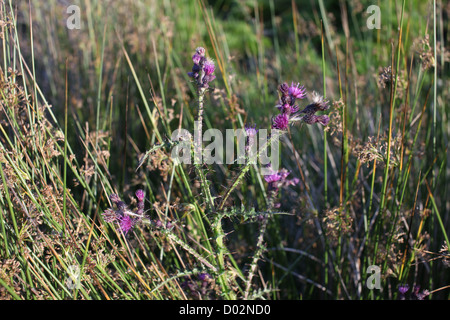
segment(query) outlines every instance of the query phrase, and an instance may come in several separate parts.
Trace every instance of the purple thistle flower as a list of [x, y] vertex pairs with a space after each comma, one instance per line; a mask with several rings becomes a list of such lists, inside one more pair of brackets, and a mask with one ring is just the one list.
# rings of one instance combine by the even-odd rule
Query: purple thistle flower
[[329, 121], [330, 123], [330, 118], [326, 115], [319, 115], [321, 116], [316, 116], [317, 118], [317, 122], [318, 122], [324, 126], [328, 125]]
[[134, 227], [135, 223], [135, 219], [128, 215], [125, 215], [119, 218], [119, 228], [125, 235]]
[[137, 190], [135, 194], [137, 199], [138, 199], [137, 209], [136, 214], [141, 215], [143, 215], [144, 211], [144, 202], [145, 194], [143, 190], [139, 189], [140, 190]]
[[299, 179], [298, 178], [288, 179], [287, 178], [290, 173], [288, 170], [284, 169], [284, 168], [277, 172], [274, 172], [270, 166], [269, 168], [272, 172], [264, 176], [265, 181], [269, 184], [269, 190], [277, 190], [281, 187], [283, 187], [291, 185], [295, 185], [299, 183]]
[[288, 88], [288, 92], [291, 97], [295, 99], [304, 99], [306, 96], [306, 92], [304, 86], [300, 86], [300, 85], [298, 82], [295, 86], [293, 82], [292, 82], [290, 87]]
[[288, 129], [289, 121], [289, 115], [285, 113], [280, 113], [282, 114], [279, 114], [273, 119], [272, 124], [272, 128], [275, 129], [282, 130], [286, 130]]
[[199, 65], [201, 60], [205, 55], [205, 49], [201, 47], [197, 47], [196, 50], [195, 54], [192, 57], [192, 61], [193, 59], [194, 64]]
[[201, 281], [205, 281], [212, 278], [208, 273], [202, 273], [198, 275], [198, 279]]
[[274, 174], [265, 175], [264, 177], [265, 181], [269, 183], [269, 184], [273, 184], [273, 183], [278, 181], [281, 180], [281, 176], [277, 173], [272, 173]]
[[212, 59], [208, 58], [208, 60], [207, 58], [204, 64], [204, 67], [205, 75], [211, 75], [215, 70], [215, 65]]
[[139, 202], [142, 202], [144, 200], [145, 194], [143, 190], [141, 189], [140, 189], [136, 191], [135, 195]]
[[399, 289], [399, 292], [403, 295], [409, 290], [409, 286], [410, 285], [407, 284], [399, 286], [398, 291]]
[[106, 223], [114, 222], [118, 224], [118, 230], [122, 231], [126, 235], [144, 216], [144, 202], [145, 194], [143, 190], [137, 190], [135, 194], [138, 201], [137, 206], [137, 210], [133, 212], [127, 209], [127, 205], [123, 202], [117, 194], [110, 195], [110, 200], [115, 204], [117, 208], [116, 210], [109, 208], [104, 211], [102, 215]]
[[200, 63], [202, 56], [196, 53], [192, 56], [192, 59], [194, 63], [194, 64], [198, 65]]
[[196, 53], [202, 56], [205, 56], [205, 52], [206, 52], [204, 48], [202, 47], [197, 47], [196, 49]]
[[205, 49], [201, 47], [197, 47], [195, 54], [191, 57], [194, 63], [191, 72], [188, 72], [188, 76], [193, 78], [197, 80], [197, 85], [203, 88], [207, 88], [209, 87], [208, 83], [212, 81], [217, 77], [213, 74], [215, 70], [215, 66], [213, 60], [205, 57]]
[[246, 136], [247, 135], [249, 137], [255, 137], [257, 134], [258, 129], [257, 131], [256, 126], [257, 125], [247, 125], [249, 124], [245, 125]]
[[[307, 124], [319, 123], [325, 126], [329, 124], [330, 118], [326, 115], [320, 115], [318, 116], [314, 114], [319, 111], [324, 111], [329, 108], [328, 101], [325, 101], [322, 96], [316, 92], [312, 92], [312, 103], [307, 106], [301, 111], [300, 111], [296, 117], [296, 120], [301, 120]], [[302, 117], [300, 117], [299, 114], [306, 114]]]

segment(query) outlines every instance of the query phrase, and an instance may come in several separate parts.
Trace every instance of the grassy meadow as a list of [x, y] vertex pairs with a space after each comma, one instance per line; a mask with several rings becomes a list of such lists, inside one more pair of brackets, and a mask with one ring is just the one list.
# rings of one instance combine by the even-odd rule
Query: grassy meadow
[[[448, 157], [450, 102], [450, 3], [442, 0], [328, 0], [243, 0], [121, 0], [0, 0], [0, 299], [13, 300], [243, 300], [342, 300], [450, 299], [450, 161]], [[273, 129], [282, 83], [303, 85], [308, 96], [297, 104], [301, 110], [314, 100], [314, 91], [328, 101], [326, 125], [299, 120], [290, 125], [279, 140], [280, 167], [289, 171], [289, 179], [274, 190], [260, 170], [261, 164], [178, 164], [172, 157], [174, 130], [184, 128], [193, 134], [195, 120], [202, 119], [203, 129]], [[215, 79], [203, 90], [189, 74], [193, 68], [193, 55], [200, 46], [213, 61]], [[379, 28], [373, 27], [379, 17]]]

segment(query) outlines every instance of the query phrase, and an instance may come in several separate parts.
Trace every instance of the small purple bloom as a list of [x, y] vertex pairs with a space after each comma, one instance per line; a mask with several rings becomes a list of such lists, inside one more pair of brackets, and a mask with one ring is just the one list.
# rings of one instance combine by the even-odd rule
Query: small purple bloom
[[204, 67], [205, 75], [211, 75], [215, 70], [215, 65], [212, 59], [208, 58], [208, 60], [207, 58], [204, 64]]
[[247, 137], [252, 137], [252, 138], [256, 137], [258, 129], [257, 131], [256, 126], [257, 125], [252, 126], [250, 125], [246, 125], [245, 128], [246, 133]]
[[265, 181], [269, 184], [269, 190], [276, 190], [281, 187], [298, 184], [299, 180], [298, 178], [288, 179], [287, 178], [290, 173], [288, 170], [284, 169], [284, 168], [277, 172], [275, 172], [269, 167], [272, 172], [264, 176]]
[[189, 77], [196, 79], [198, 86], [204, 88], [208, 88], [209, 84], [208, 83], [212, 81], [217, 77], [213, 74], [215, 70], [215, 66], [213, 60], [205, 57], [205, 49], [201, 47], [197, 47], [195, 54], [192, 57], [194, 64], [191, 71], [187, 73]]
[[399, 292], [403, 295], [409, 290], [409, 286], [410, 285], [407, 284], [399, 286], [398, 291], [399, 289]]
[[300, 85], [298, 82], [295, 86], [293, 82], [292, 83], [290, 87], [289, 86], [288, 92], [290, 96], [296, 99], [304, 99], [306, 96], [306, 92], [304, 86], [300, 86]]
[[278, 104], [276, 107], [283, 113], [289, 115], [293, 114], [297, 112], [298, 112], [299, 108], [298, 106], [291, 105], [287, 103], [283, 104]]
[[143, 201], [145, 196], [145, 194], [143, 190], [141, 189], [140, 189], [136, 191], [135, 195], [139, 202]]
[[138, 199], [137, 209], [136, 214], [141, 215], [143, 215], [144, 211], [144, 202], [145, 194], [143, 190], [139, 189], [140, 190], [137, 190], [135, 194], [137, 199]]
[[198, 275], [198, 279], [201, 281], [205, 281], [212, 278], [211, 277], [208, 273], [202, 273]]
[[202, 56], [196, 53], [192, 56], [193, 63], [198, 65], [200, 63]]
[[201, 56], [205, 56], [205, 52], [206, 52], [204, 48], [202, 47], [197, 47], [196, 49], [196, 53], [200, 55]]
[[270, 184], [271, 184], [280, 180], [281, 180], [281, 176], [277, 173], [272, 173], [274, 174], [265, 175], [264, 177], [265, 181], [269, 183]]
[[317, 122], [318, 122], [324, 126], [328, 125], [328, 124], [330, 120], [328, 116], [326, 115], [319, 115], [321, 116], [317, 116]]
[[138, 199], [137, 208], [135, 212], [131, 211], [127, 209], [127, 205], [123, 202], [117, 194], [110, 195], [110, 200], [116, 205], [117, 209], [108, 208], [104, 211], [102, 215], [106, 223], [114, 222], [118, 224], [118, 229], [126, 235], [144, 216], [144, 202], [145, 194], [143, 190], [137, 190], [135, 193], [136, 198]]
[[289, 115], [285, 113], [280, 113], [282, 114], [278, 114], [273, 120], [272, 127], [274, 129], [282, 130], [286, 130], [288, 129], [289, 121]]
[[134, 226], [135, 222], [133, 218], [132, 217], [128, 215], [125, 215], [119, 218], [119, 227], [122, 232], [126, 235]]

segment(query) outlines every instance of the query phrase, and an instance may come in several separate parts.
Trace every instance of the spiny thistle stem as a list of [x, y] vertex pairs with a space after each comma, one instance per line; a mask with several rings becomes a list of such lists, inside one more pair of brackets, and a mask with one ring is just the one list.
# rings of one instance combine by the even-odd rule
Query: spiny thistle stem
[[224, 290], [224, 295], [231, 300], [235, 300], [236, 298], [235, 294], [230, 290], [228, 284], [231, 279], [227, 278], [225, 272], [225, 262], [224, 257], [226, 252], [228, 251], [224, 244], [225, 234], [222, 227], [222, 215], [218, 214], [212, 226], [214, 233], [216, 245], [217, 254], [219, 267], [219, 282]]
[[[198, 157], [202, 158], [201, 138], [201, 134], [198, 134], [194, 141], [193, 146], [194, 165], [195, 171], [197, 175], [200, 180], [200, 184], [207, 203], [208, 209], [210, 212], [214, 211], [214, 201], [209, 188], [209, 181], [207, 180], [205, 172], [200, 161], [201, 160], [196, 158]], [[200, 121], [197, 125], [197, 130], [200, 131], [202, 126]], [[197, 137], [200, 136], [200, 138]], [[200, 142], [197, 141], [200, 140]], [[200, 147], [199, 144], [197, 144], [200, 143]], [[199, 155], [200, 152], [200, 157]]]
[[247, 301], [250, 290], [251, 284], [257, 268], [257, 264], [266, 248], [263, 244], [265, 231], [266, 231], [268, 223], [268, 217], [263, 217], [262, 223], [261, 223], [259, 235], [257, 241], [256, 247], [257, 249], [253, 257], [248, 277], [246, 281], [246, 287], [244, 295], [244, 299]]
[[210, 263], [204, 258], [200, 255], [192, 248], [180, 239], [178, 236], [171, 232], [166, 233], [169, 239], [173, 241], [194, 257], [203, 264], [215, 272], [219, 271], [217, 269], [217, 268]]
[[[257, 269], [257, 264], [266, 248], [263, 243], [265, 233], [267, 228], [269, 217], [267, 215], [262, 216], [262, 220], [256, 246], [257, 249], [253, 257], [251, 265], [246, 283], [246, 287], [244, 295], [244, 299], [247, 300], [249, 294], [252, 281]], [[270, 190], [269, 194], [268, 205], [269, 215], [274, 205], [275, 198], [278, 192], [275, 190]]]

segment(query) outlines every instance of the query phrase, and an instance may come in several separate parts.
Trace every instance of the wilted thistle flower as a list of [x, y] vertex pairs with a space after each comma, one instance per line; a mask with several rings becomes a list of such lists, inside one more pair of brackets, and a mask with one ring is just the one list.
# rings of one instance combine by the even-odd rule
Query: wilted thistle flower
[[325, 115], [315, 116], [317, 115], [312, 115], [306, 114], [308, 115], [303, 116], [301, 120], [305, 123], [308, 124], [320, 123], [321, 124], [325, 126], [329, 123], [329, 117]]
[[378, 83], [381, 88], [385, 88], [387, 84], [391, 83], [393, 76], [393, 74], [391, 66], [387, 66], [389, 67], [380, 68], [378, 76]]
[[138, 201], [136, 213], [128, 210], [128, 206], [122, 201], [118, 195], [114, 194], [110, 195], [110, 200], [116, 205], [117, 209], [108, 208], [104, 211], [102, 215], [106, 223], [114, 222], [118, 224], [118, 230], [122, 232], [126, 235], [144, 216], [144, 202], [145, 194], [143, 190], [137, 190], [135, 194]]
[[213, 60], [205, 57], [205, 49], [202, 47], [198, 47], [195, 53], [192, 58], [194, 64], [191, 72], [188, 72], [188, 75], [193, 78], [197, 81], [197, 86], [201, 88], [206, 88], [210, 87], [208, 83], [215, 79], [215, 75], [213, 74], [215, 70], [215, 66]]
[[[301, 111], [296, 115], [296, 119], [300, 120], [307, 124], [319, 123], [325, 126], [329, 123], [330, 119], [327, 115], [320, 115], [318, 116], [314, 114], [319, 111], [324, 111], [329, 109], [328, 101], [324, 100], [323, 96], [314, 91], [312, 94], [312, 103], [307, 106]], [[300, 117], [300, 114], [305, 114], [304, 116]]]

